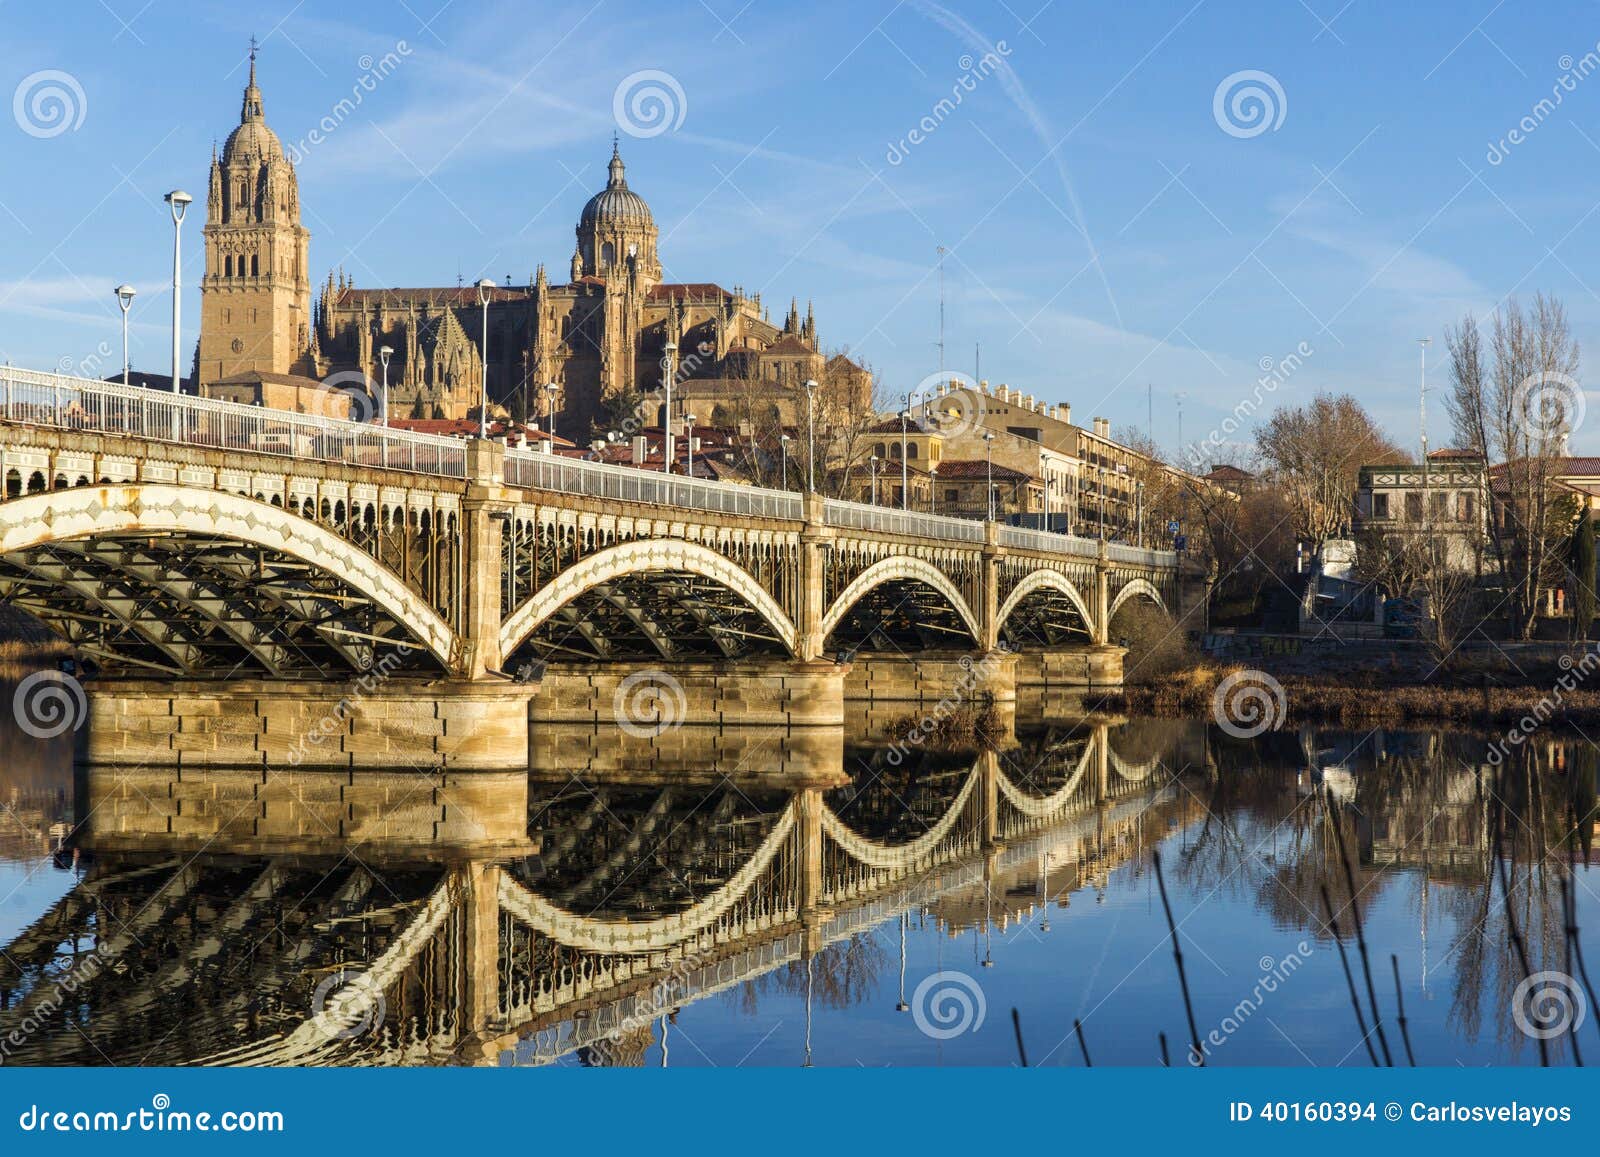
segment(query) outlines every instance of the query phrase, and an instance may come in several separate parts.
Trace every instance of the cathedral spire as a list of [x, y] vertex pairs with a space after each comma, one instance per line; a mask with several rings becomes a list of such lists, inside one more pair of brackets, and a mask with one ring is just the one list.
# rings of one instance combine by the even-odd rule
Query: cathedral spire
[[255, 64], [258, 45], [253, 35], [250, 42], [249, 61], [249, 73], [248, 82], [245, 90], [241, 112], [241, 123], [264, 120], [261, 92], [257, 84]]
[[611, 189], [626, 189], [625, 166], [620, 156], [619, 141], [614, 132], [613, 149], [613, 155], [608, 166], [609, 177], [607, 187]]

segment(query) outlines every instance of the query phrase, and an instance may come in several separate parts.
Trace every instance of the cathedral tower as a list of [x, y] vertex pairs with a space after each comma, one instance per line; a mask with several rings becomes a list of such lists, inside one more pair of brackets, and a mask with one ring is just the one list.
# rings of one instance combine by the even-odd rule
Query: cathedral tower
[[261, 92], [255, 80], [255, 45], [252, 41], [249, 78], [244, 93], [239, 124], [228, 137], [220, 157], [213, 152], [204, 231], [205, 270], [201, 285], [201, 332], [198, 365], [202, 385], [244, 372], [316, 373], [310, 353], [312, 322], [308, 261], [309, 232], [301, 226], [296, 174], [278, 138], [265, 123]]

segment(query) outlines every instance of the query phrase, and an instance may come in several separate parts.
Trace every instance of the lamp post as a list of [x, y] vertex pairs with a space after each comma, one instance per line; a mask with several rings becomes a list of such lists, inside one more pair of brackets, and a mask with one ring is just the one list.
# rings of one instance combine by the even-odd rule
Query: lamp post
[[389, 426], [388, 372], [390, 361], [394, 351], [391, 347], [385, 345], [379, 348], [379, 352], [382, 374], [381, 401], [381, 424], [385, 427]]
[[877, 496], [877, 481], [879, 462], [879, 457], [875, 451], [870, 458], [871, 482], [871, 493], [870, 504], [876, 506], [878, 501]]
[[781, 455], [782, 483], [782, 488], [788, 490], [787, 472], [788, 454], [790, 439], [788, 434], [784, 433], [779, 437]]
[[1144, 482], [1140, 479], [1136, 484], [1136, 543], [1142, 549], [1144, 545], [1143, 536], [1144, 492]]
[[1096, 465], [1096, 480], [1098, 503], [1097, 521], [1099, 538], [1103, 541], [1106, 537], [1105, 520], [1106, 508], [1105, 470], [1103, 466]]
[[176, 394], [180, 392], [181, 265], [181, 226], [192, 197], [180, 188], [167, 193], [164, 199], [168, 203], [174, 225], [174, 248], [172, 285], [173, 295], [172, 330], [172, 392]]
[[808, 447], [807, 472], [808, 476], [808, 492], [815, 493], [815, 436], [814, 413], [814, 393], [818, 384], [815, 379], [809, 379], [804, 383], [807, 395]]
[[554, 453], [554, 441], [556, 434], [556, 413], [555, 409], [558, 384], [554, 382], [548, 382], [544, 387], [547, 397], [547, 420], [552, 449]]
[[122, 337], [123, 359], [122, 382], [124, 386], [129, 386], [129, 312], [137, 290], [130, 285], [124, 284], [117, 287], [115, 291], [122, 317]]
[[902, 510], [909, 510], [908, 465], [908, 450], [907, 423], [909, 419], [910, 395], [908, 392], [905, 396], [905, 408], [900, 412], [901, 430], [902, 498]]
[[694, 478], [694, 428], [698, 417], [693, 413], [686, 413], [685, 417], [686, 427], [686, 456], [687, 474], [690, 478]]
[[481, 306], [482, 320], [480, 403], [480, 437], [488, 439], [489, 433], [487, 406], [487, 356], [488, 322], [487, 306], [496, 284], [492, 279], [484, 278], [477, 283], [478, 298]]
[[663, 416], [665, 473], [673, 473], [675, 449], [672, 431], [672, 386], [675, 375], [677, 345], [673, 342], [667, 342], [664, 347], [665, 356], [664, 377], [665, 404]]
[[929, 513], [936, 513], [937, 505], [936, 477], [938, 467], [937, 463], [930, 463], [928, 470], [930, 486]]
[[992, 445], [995, 435], [991, 432], [985, 432], [984, 437], [986, 455], [987, 521], [993, 521], [995, 517], [993, 481], [992, 480]]

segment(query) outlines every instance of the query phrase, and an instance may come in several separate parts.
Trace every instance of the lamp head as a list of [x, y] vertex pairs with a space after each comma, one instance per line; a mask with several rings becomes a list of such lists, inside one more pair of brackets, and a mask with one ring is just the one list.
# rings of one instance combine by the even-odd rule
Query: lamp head
[[557, 392], [559, 388], [557, 383], [553, 382], [548, 382], [543, 388], [553, 397]]
[[163, 199], [168, 203], [175, 223], [180, 223], [184, 218], [187, 208], [193, 199], [187, 192], [180, 189], [168, 192]]
[[496, 284], [492, 279], [484, 278], [477, 283], [478, 297], [481, 305], [487, 305], [491, 295], [491, 291], [496, 288]]
[[385, 345], [379, 348], [379, 354], [381, 362], [386, 368], [389, 363], [390, 359], [394, 352], [392, 347]]
[[805, 381], [804, 386], [808, 392], [813, 391], [817, 388], [818, 382], [814, 379], [809, 379]]
[[114, 291], [119, 303], [120, 308], [125, 312], [130, 308], [137, 291], [133, 286], [126, 284], [117, 286]]

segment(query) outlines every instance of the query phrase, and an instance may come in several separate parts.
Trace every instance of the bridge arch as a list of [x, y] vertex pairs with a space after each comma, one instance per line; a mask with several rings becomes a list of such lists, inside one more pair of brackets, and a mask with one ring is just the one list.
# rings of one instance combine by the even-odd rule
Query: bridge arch
[[578, 597], [604, 584], [631, 575], [670, 572], [693, 574], [726, 587], [747, 604], [773, 631], [790, 656], [798, 653], [798, 632], [790, 617], [768, 591], [743, 568], [706, 546], [683, 539], [636, 539], [601, 550], [562, 572], [504, 619], [500, 634], [502, 655], [509, 656], [530, 639], [537, 629]]
[[1058, 593], [1066, 598], [1081, 617], [1085, 625], [1092, 635], [1096, 626], [1093, 615], [1082, 593], [1066, 576], [1055, 570], [1045, 568], [1030, 573], [1020, 581], [999, 609], [997, 617], [998, 628], [1003, 632], [1014, 612], [1031, 597], [1045, 591]]
[[[364, 642], [422, 646], [443, 668], [451, 665], [456, 635], [436, 611], [372, 556], [323, 527], [276, 506], [231, 492], [164, 484], [103, 484], [32, 494], [0, 504], [0, 562], [47, 548], [86, 543], [98, 549], [121, 539], [174, 538], [258, 548], [307, 567], [381, 609], [408, 637], [366, 638]], [[218, 596], [184, 597], [190, 582], [161, 576], [150, 567], [139, 578], [163, 595], [192, 607], [200, 624], [226, 633], [235, 644], [262, 657], [272, 644], [259, 629], [239, 622]], [[312, 633], [321, 632], [356, 638], [350, 628], [295, 621], [293, 605], [332, 599], [328, 592], [305, 591], [273, 601], [273, 614]], [[26, 582], [39, 589], [56, 584], [91, 602], [100, 598], [89, 579], [50, 578], [25, 565]], [[240, 576], [240, 592], [263, 591], [270, 585], [266, 580]], [[354, 650], [345, 659], [359, 669]], [[23, 582], [0, 575], [9, 587]]]
[[860, 600], [876, 588], [890, 582], [915, 581], [930, 587], [946, 601], [975, 641], [984, 638], [979, 624], [965, 598], [955, 584], [931, 563], [913, 556], [895, 556], [878, 561], [860, 573], [836, 598], [825, 614], [819, 636], [826, 641]]
[[1110, 620], [1115, 618], [1118, 609], [1134, 597], [1141, 596], [1148, 598], [1170, 619], [1172, 614], [1159, 591], [1154, 585], [1144, 578], [1135, 578], [1126, 583], [1118, 592], [1108, 609], [1108, 626]]

